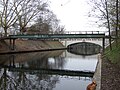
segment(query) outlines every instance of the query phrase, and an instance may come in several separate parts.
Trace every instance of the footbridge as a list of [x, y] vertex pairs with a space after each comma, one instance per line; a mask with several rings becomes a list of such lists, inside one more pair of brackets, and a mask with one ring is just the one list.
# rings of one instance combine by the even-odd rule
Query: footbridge
[[93, 39], [97, 38], [102, 39], [102, 43], [103, 49], [104, 51], [104, 45], [105, 47], [104, 43], [105, 45], [105, 32], [103, 31], [83, 31], [81, 32], [66, 32], [63, 34], [27, 34], [13, 35], [9, 35], [8, 39], [10, 39], [10, 48], [14, 50], [15, 42], [15, 40], [20, 38], [25, 39], [31, 39], [35, 40], [33, 39], [47, 40], [55, 40], [70, 39], [83, 39], [81, 38], [89, 39]]

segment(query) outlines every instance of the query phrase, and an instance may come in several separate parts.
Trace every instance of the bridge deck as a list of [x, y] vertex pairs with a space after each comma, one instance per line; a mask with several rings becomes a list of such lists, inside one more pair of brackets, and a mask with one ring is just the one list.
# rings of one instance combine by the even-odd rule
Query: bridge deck
[[36, 34], [34, 35], [10, 35], [9, 38], [13, 39], [22, 38], [35, 39], [35, 38], [40, 39], [60, 39], [73, 38], [104, 38], [105, 36], [105, 34]]

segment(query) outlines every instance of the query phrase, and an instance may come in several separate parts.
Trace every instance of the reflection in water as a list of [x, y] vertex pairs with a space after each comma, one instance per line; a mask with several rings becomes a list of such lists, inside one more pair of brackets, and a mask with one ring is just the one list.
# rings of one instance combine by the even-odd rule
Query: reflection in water
[[[60, 60], [62, 59], [58, 56], [61, 55], [63, 51], [57, 51], [57, 54], [54, 50], [54, 52], [50, 52], [34, 53], [23, 54], [9, 55], [1, 55], [0, 57], [1, 61], [0, 64], [1, 68], [0, 75], [0, 90], [34, 90], [32, 89], [39, 90], [52, 90], [52, 88], [54, 88], [56, 83], [58, 82], [59, 78], [59, 76], [57, 75], [54, 76], [45, 74], [37, 73], [34, 74], [34, 70], [31, 72], [27, 71], [27, 72], [22, 69], [23, 68], [25, 67], [30, 69], [37, 68], [60, 68], [58, 67], [62, 68], [64, 64], [64, 60]], [[58, 57], [58, 60], [54, 60], [56, 61], [54, 62], [58, 64], [52, 64], [48, 62], [48, 58], [53, 56]], [[19, 67], [19, 70], [17, 71], [11, 70], [11, 66], [14, 69]]]
[[28, 74], [24, 72], [16, 72], [18, 73], [14, 72], [8, 72], [8, 70], [4, 68], [0, 73], [1, 74], [0, 81], [0, 90], [34, 90], [32, 89], [39, 90], [52, 90], [53, 87], [54, 89], [56, 82], [57, 82], [59, 77], [57, 76], [42, 75], [40, 74], [37, 75], [36, 73], [36, 75]]
[[[84, 62], [85, 60], [83, 61], [79, 59], [75, 58], [75, 59], [69, 57], [65, 57], [61, 54], [65, 51], [53, 51], [51, 52], [46, 52], [34, 53], [9, 55], [0, 55], [0, 90], [67, 90], [65, 89], [74, 90], [72, 89], [79, 90], [85, 90], [85, 86], [91, 81], [91, 77], [87, 76], [85, 76], [83, 77], [74, 75], [72, 76], [63, 73], [63, 71], [67, 69], [67, 74], [68, 72], [68, 70], [73, 70], [77, 71], [82, 70], [80, 66], [80, 61]], [[51, 73], [50, 70], [55, 70], [53, 69], [58, 69], [62, 71], [60, 71]], [[92, 58], [91, 62], [94, 61], [93, 58]], [[72, 85], [74, 81], [75, 85]], [[47, 71], [49, 73], [46, 73], [46, 69]], [[76, 66], [74, 65], [76, 62]], [[88, 66], [86, 65], [86, 67], [90, 67]], [[93, 66], [92, 63], [91, 65]], [[87, 59], [86, 61], [88, 61]], [[60, 74], [61, 72], [62, 74]], [[69, 88], [68, 86], [69, 84]]]
[[79, 55], [91, 55], [98, 54], [101, 50], [101, 46], [93, 43], [87, 42], [79, 42], [81, 43], [76, 43], [69, 45], [68, 46], [68, 52], [73, 53]]

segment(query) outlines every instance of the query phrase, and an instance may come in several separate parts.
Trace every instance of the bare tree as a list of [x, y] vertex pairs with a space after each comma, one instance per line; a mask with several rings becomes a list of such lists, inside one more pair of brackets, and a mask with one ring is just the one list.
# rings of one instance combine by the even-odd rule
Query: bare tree
[[107, 22], [109, 33], [109, 40], [110, 50], [112, 50], [111, 39], [111, 31], [110, 22], [108, 9], [108, 5], [106, 0], [105, 1], [105, 6], [106, 6], [105, 10], [106, 10]]
[[57, 26], [59, 27], [53, 32], [56, 34], [64, 34], [65, 32], [65, 26], [61, 25]]
[[[34, 19], [34, 17], [35, 19], [37, 15], [41, 13], [40, 12], [44, 11], [45, 10], [46, 10], [47, 5], [48, 7], [47, 2], [43, 2], [39, 0], [24, 0], [20, 5], [19, 9], [16, 9], [16, 13], [18, 18], [18, 22], [20, 26], [20, 32], [22, 33], [26, 31], [26, 27], [30, 21]], [[17, 8], [17, 6], [14, 7]], [[22, 13], [19, 13], [20, 12]]]
[[106, 0], [91, 0], [90, 3], [91, 5], [92, 3], [93, 8], [92, 9], [92, 13], [93, 11], [92, 15], [91, 14], [90, 12], [90, 16], [94, 16], [95, 17], [99, 18], [99, 21], [102, 22], [102, 25], [108, 28], [109, 36], [109, 41], [110, 49], [112, 49], [111, 42], [111, 27], [110, 23], [111, 23], [110, 19], [109, 10], [111, 8], [108, 8], [108, 1]]
[[[120, 4], [119, 0], [91, 0], [91, 1], [93, 8], [94, 13], [95, 11], [94, 16], [95, 16], [99, 18], [101, 18], [99, 19], [105, 22], [101, 23], [106, 26], [108, 28], [109, 34], [110, 40], [109, 38], [110, 49], [112, 49], [111, 44], [111, 35], [117, 36], [116, 37], [115, 42], [116, 40], [116, 47], [118, 43], [118, 39], [117, 41], [119, 35], [120, 23], [120, 11], [119, 6], [120, 8]], [[101, 16], [100, 14], [96, 14], [96, 11], [100, 11], [101, 12]]]
[[116, 0], [116, 46], [118, 46], [118, 32], [119, 20], [119, 14], [118, 10], [119, 6], [118, 7], [119, 3], [118, 5], [118, 0]]
[[1, 6], [0, 13], [0, 22], [1, 26], [4, 30], [4, 34], [5, 32], [4, 36], [7, 36], [8, 31], [8, 27], [9, 29], [17, 20], [17, 15], [15, 13], [16, 8], [13, 6], [16, 4], [16, 6], [19, 6], [22, 1], [22, 0], [17, 3], [14, 1], [16, 0], [11, 1], [13, 0], [0, 0], [0, 8]]
[[39, 17], [37, 19], [35, 24], [30, 27], [29, 32], [29, 33], [33, 33], [36, 34], [34, 33], [43, 34], [52, 34], [56, 33], [57, 35], [57, 33], [62, 34], [64, 33], [65, 27], [61, 25], [60, 25], [59, 21], [56, 16], [52, 11], [48, 10], [39, 15]]
[[21, 34], [22, 33], [25, 31], [26, 27], [30, 21], [34, 19], [36, 15], [38, 15], [40, 12], [45, 10], [45, 7], [47, 7], [47, 1], [44, 0], [44, 3], [43, 0], [0, 0], [0, 8], [1, 6], [0, 13], [0, 21], [1, 27], [3, 27], [5, 34], [4, 36], [7, 36], [8, 30], [10, 27], [16, 23], [18, 23], [20, 30]]

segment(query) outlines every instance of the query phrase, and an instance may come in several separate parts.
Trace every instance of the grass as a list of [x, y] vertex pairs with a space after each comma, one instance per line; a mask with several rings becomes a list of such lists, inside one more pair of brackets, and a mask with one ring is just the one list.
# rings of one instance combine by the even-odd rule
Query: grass
[[112, 43], [112, 50], [108, 49], [110, 48], [108, 46], [105, 50], [105, 56], [113, 63], [119, 66], [120, 66], [120, 40], [118, 40], [118, 44], [117, 47], [115, 43], [116, 42]]

